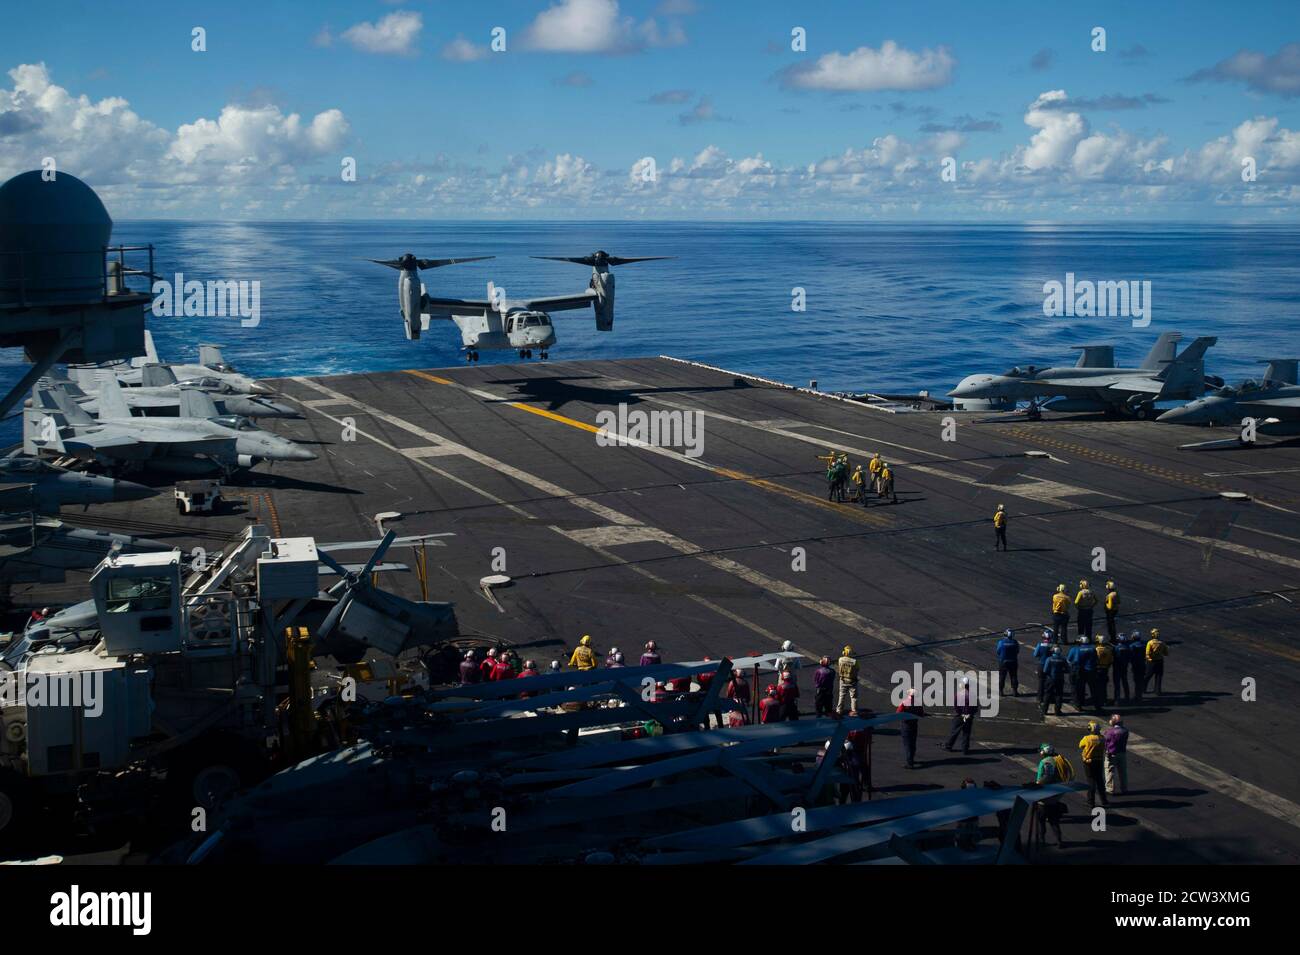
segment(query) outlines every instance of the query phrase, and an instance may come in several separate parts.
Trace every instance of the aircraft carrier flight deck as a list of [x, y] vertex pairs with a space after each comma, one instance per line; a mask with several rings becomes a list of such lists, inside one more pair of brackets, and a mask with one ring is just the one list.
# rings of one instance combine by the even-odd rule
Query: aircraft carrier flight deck
[[[225, 492], [240, 506], [224, 516], [177, 517], [168, 494], [65, 516], [86, 526], [130, 526], [181, 547], [215, 547], [253, 518], [280, 534], [343, 542], [376, 538], [378, 514], [400, 535], [451, 533], [427, 553], [427, 599], [454, 601], [462, 635], [509, 642], [544, 669], [589, 633], [601, 654], [616, 646], [633, 660], [650, 638], [674, 661], [770, 652], [789, 639], [804, 656], [802, 709], [811, 711], [811, 666], [851, 644], [861, 661], [865, 705], [887, 713], [893, 672], [924, 667], [996, 670], [994, 642], [1010, 626], [1022, 644], [1020, 697], [1002, 697], [999, 716], [977, 719], [971, 756], [943, 751], [950, 715], [941, 709], [922, 720], [918, 770], [904, 770], [897, 732], [882, 729], [873, 742], [875, 790], [898, 795], [989, 780], [1010, 784], [1029, 779], [1042, 741], [1073, 757], [1090, 713], [1040, 716], [1028, 652], [1050, 620], [1049, 599], [1058, 583], [1116, 581], [1123, 597], [1121, 630], [1159, 628], [1170, 649], [1162, 695], [1119, 707], [1131, 732], [1130, 795], [1113, 799], [1106, 833], [1091, 832], [1083, 799], [1071, 797], [1064, 862], [1300, 862], [1300, 797], [1294, 704], [1300, 685], [1300, 446], [1192, 453], [1179, 444], [1226, 434], [1096, 416], [993, 421], [978, 413], [889, 410], [666, 357], [634, 360], [502, 364], [272, 381], [306, 418], [267, 426], [314, 448], [320, 459], [235, 478]], [[683, 411], [702, 423], [698, 450], [598, 442], [599, 412], [620, 413]], [[833, 449], [862, 464], [878, 451], [895, 471], [897, 502], [828, 502], [822, 455]], [[14, 601], [78, 599], [78, 574], [63, 588], [14, 588]], [[995, 552], [992, 516], [998, 503], [1009, 513], [1009, 551]], [[384, 587], [419, 598], [417, 574], [386, 573]], [[412, 550], [394, 546], [386, 560], [412, 565]], [[505, 573], [512, 583], [485, 591], [480, 579]]]

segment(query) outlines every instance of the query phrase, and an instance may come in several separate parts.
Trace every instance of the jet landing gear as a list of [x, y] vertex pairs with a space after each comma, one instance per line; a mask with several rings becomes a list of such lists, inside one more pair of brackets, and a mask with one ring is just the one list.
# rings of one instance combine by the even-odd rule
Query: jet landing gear
[[466, 357], [468, 362], [477, 362], [479, 359], [479, 355], [477, 349], [466, 349]]
[[[520, 359], [531, 359], [533, 356], [533, 349], [519, 349], [519, 355]], [[546, 360], [548, 357], [548, 352], [545, 350], [540, 350], [538, 354], [539, 360]]]

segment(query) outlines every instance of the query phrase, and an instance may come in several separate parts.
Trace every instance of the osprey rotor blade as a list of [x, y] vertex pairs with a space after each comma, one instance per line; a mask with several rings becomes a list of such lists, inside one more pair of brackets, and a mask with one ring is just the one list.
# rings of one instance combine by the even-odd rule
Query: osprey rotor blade
[[457, 264], [491, 259], [495, 256], [466, 257], [462, 258], [418, 258], [411, 253], [407, 253], [396, 259], [382, 260], [368, 259], [368, 261], [398, 270], [430, 269]]
[[532, 258], [548, 260], [569, 262], [594, 267], [614, 266], [643, 261], [648, 261], [675, 258], [675, 256], [662, 256], [628, 257], [611, 256], [603, 250], [599, 250], [589, 255], [574, 257], [548, 256], [531, 256]]
[[418, 268], [422, 270], [437, 268], [450, 265], [493, 259], [495, 256], [481, 256], [477, 257], [433, 259], [417, 259], [416, 262]]
[[389, 530], [384, 537], [368, 561], [360, 576], [361, 580], [367, 580], [373, 568], [382, 558], [391, 545], [396, 536], [395, 531]]

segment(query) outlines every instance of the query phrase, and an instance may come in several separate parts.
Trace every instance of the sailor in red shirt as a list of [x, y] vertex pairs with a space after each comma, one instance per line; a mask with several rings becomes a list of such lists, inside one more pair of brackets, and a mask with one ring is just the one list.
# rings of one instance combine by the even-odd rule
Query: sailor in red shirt
[[[530, 659], [525, 661], [523, 670], [520, 671], [516, 678], [534, 677], [539, 675], [535, 661]], [[520, 694], [520, 699], [525, 699], [537, 696], [537, 692], [524, 692]]]
[[513, 655], [510, 651], [506, 651], [498, 656], [497, 660], [490, 677], [491, 681], [497, 681], [510, 679], [514, 679], [516, 675], [513, 659]]
[[766, 689], [767, 695], [759, 704], [760, 716], [760, 723], [765, 724], [783, 721], [783, 709], [776, 685], [769, 685]]
[[492, 674], [496, 664], [497, 651], [496, 648], [489, 648], [486, 653], [486, 657], [479, 666], [480, 678], [480, 682], [487, 682], [492, 680]]

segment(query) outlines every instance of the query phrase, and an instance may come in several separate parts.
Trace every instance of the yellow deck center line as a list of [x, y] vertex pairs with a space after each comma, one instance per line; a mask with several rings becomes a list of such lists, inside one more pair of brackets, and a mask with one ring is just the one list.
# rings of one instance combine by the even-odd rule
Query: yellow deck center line
[[441, 377], [425, 372], [417, 370], [405, 370], [405, 373], [411, 375], [418, 377], [437, 383], [450, 385], [455, 384], [452, 380]]
[[519, 409], [583, 430], [593, 433], [601, 433], [602, 429], [594, 426], [545, 409], [538, 408], [518, 402], [507, 402], [508, 406]]

